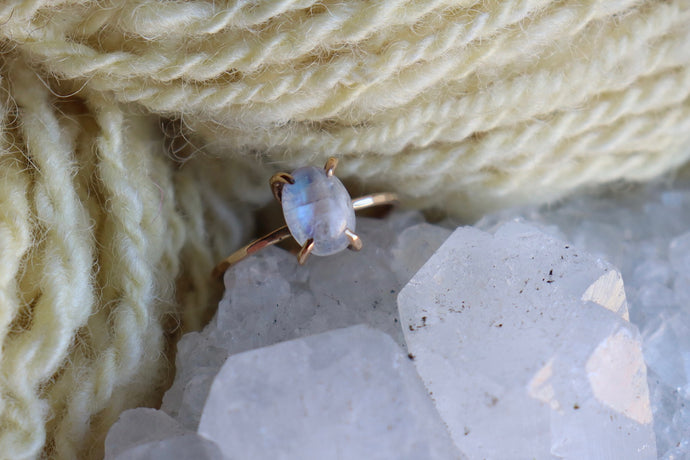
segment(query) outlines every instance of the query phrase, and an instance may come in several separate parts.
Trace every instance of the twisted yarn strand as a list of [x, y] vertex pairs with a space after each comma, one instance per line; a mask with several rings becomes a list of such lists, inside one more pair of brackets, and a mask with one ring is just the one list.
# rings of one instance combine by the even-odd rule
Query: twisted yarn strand
[[6, 409], [0, 416], [0, 426], [8, 424], [19, 429], [0, 432], [0, 445], [4, 446], [3, 454], [11, 458], [24, 458], [23, 444], [29, 444], [32, 449], [40, 448], [45, 439], [44, 418], [47, 414], [46, 404], [37, 395], [39, 385], [57, 371], [77, 329], [83, 325], [90, 312], [82, 306], [92, 302], [93, 293], [91, 282], [92, 241], [86, 236], [88, 225], [84, 210], [76, 196], [72, 181], [73, 161], [70, 157], [71, 145], [62, 137], [59, 123], [49, 110], [43, 87], [36, 84], [36, 80], [20, 67], [15, 69], [13, 81], [22, 82], [15, 85], [14, 96], [19, 104], [22, 121], [20, 128], [27, 143], [27, 149], [36, 168], [36, 177], [32, 192], [36, 216], [43, 233], [43, 239], [37, 249], [41, 254], [40, 261], [42, 271], [40, 295], [32, 301], [32, 327], [21, 334], [12, 334], [5, 338], [0, 369], [2, 373], [2, 396]]
[[[56, 99], [51, 90], [16, 55], [8, 54], [4, 63], [3, 88], [8, 96], [4, 108], [0, 182], [0, 250], [0, 322], [3, 342], [0, 365], [0, 458], [19, 459], [47, 456], [54, 458], [97, 458], [102, 455], [104, 434], [123, 409], [142, 404], [155, 404], [169, 376], [171, 338], [179, 335], [181, 310], [175, 300], [174, 284], [186, 257], [197, 263], [200, 254], [212, 261], [221, 256], [209, 247], [189, 246], [186, 217], [178, 209], [175, 184], [176, 169], [163, 150], [163, 137], [150, 117], [127, 113], [115, 102], [95, 93], [80, 99]], [[196, 278], [194, 288], [197, 293], [193, 312], [208, 318], [211, 285]], [[229, 235], [239, 232], [245, 222], [238, 218], [227, 231]], [[204, 220], [192, 223], [202, 235], [205, 231]], [[199, 320], [193, 316], [183, 328], [198, 326]]]
[[[429, 86], [460, 70], [466, 74], [473, 70], [467, 63], [481, 63], [499, 50], [504, 54], [513, 55], [510, 49], [519, 45], [522, 53], [531, 51], [530, 46], [543, 46], [545, 37], [552, 35], [555, 30], [576, 32], [591, 20], [602, 14], [623, 10], [633, 4], [633, 0], [617, 0], [604, 7], [596, 1], [559, 8], [555, 14], [542, 16], [532, 27], [539, 29], [532, 43], [523, 36], [521, 21], [529, 21], [529, 14], [552, 2], [541, 0], [523, 0], [515, 3], [497, 2], [509, 5], [492, 13], [471, 10], [465, 16], [449, 14], [443, 22], [432, 22], [425, 31], [403, 33], [398, 41], [384, 44], [378, 53], [365, 54], [361, 59], [353, 52], [347, 52], [323, 65], [294, 70], [294, 55], [283, 55], [273, 48], [279, 44], [291, 51], [302, 44], [319, 43], [307, 39], [313, 34], [319, 35], [319, 24], [305, 23], [302, 36], [293, 37], [284, 32], [277, 38], [261, 36], [261, 46], [251, 46], [252, 39], [245, 37], [223, 37], [223, 48], [206, 40], [209, 51], [181, 56], [189, 62], [176, 62], [177, 57], [167, 58], [168, 43], [159, 44], [162, 48], [140, 56], [121, 52], [99, 53], [91, 47], [69, 41], [31, 41], [28, 46], [33, 58], [43, 62], [51, 60], [50, 71], [68, 78], [87, 77], [95, 88], [122, 91], [125, 101], [142, 103], [153, 110], [174, 112], [179, 106], [193, 104], [192, 109], [216, 112], [232, 105], [256, 105], [256, 120], [277, 122], [293, 119], [329, 117], [358, 101], [375, 102], [379, 109], [384, 102], [380, 95], [397, 94], [391, 105], [404, 102], [401, 96], [417, 94]], [[215, 84], [212, 79], [222, 71], [251, 71], [257, 69], [243, 68], [242, 60], [262, 64], [260, 55], [238, 53], [233, 47], [246, 47], [253, 52], [260, 51], [278, 62], [280, 79], [270, 72], [249, 73], [233, 85]], [[479, 48], [469, 47], [465, 53], [448, 53], [475, 40], [484, 40], [509, 25], [515, 25], [507, 32]], [[185, 85], [176, 86], [166, 85], [171, 79], [185, 78]], [[157, 75], [156, 81], [136, 79], [137, 75]], [[206, 81], [202, 88], [196, 81], [211, 79], [211, 88]], [[327, 12], [322, 12], [317, 18], [332, 18]], [[367, 75], [364, 69], [376, 69], [375, 74]], [[377, 94], [376, 98], [369, 97], [368, 90]], [[217, 64], [223, 66], [208, 74]], [[445, 29], [433, 30], [440, 23]], [[343, 41], [358, 39], [344, 36]]]
[[[22, 266], [22, 261], [31, 247], [31, 227], [28, 195], [30, 183], [21, 172], [25, 167], [24, 161], [19, 152], [13, 148], [13, 142], [7, 131], [3, 129], [0, 159], [0, 250], [3, 262], [0, 266], [0, 331], [4, 343], [9, 332], [10, 325], [23, 306], [20, 290], [16, 281]], [[23, 421], [30, 417], [24, 399], [9, 401], [3, 396], [0, 400], [0, 411], [3, 415], [3, 424], [5, 432], [2, 446], [16, 442], [37, 445], [42, 441], [42, 427], [38, 427], [38, 435], [27, 430], [30, 426]], [[12, 111], [10, 101], [5, 100], [1, 106], [3, 125], [11, 125]], [[4, 393], [7, 386], [4, 375], [0, 375], [0, 387]], [[7, 79], [2, 80], [2, 91], [8, 93]], [[5, 351], [3, 347], [0, 351], [0, 360], [4, 359]], [[30, 390], [21, 394], [26, 398], [31, 398]]]
[[[255, 143], [274, 145], [282, 139], [292, 151], [322, 152], [326, 155], [346, 155], [364, 151], [394, 155], [406, 146], [426, 147], [433, 142], [460, 142], [482, 128], [486, 131], [529, 120], [562, 107], [574, 107], [585, 98], [593, 83], [602, 93], [620, 88], [628, 88], [635, 92], [647, 85], [630, 86], [636, 81], [653, 72], [664, 72], [690, 62], [690, 57], [683, 45], [690, 42], [690, 31], [682, 28], [647, 50], [637, 50], [632, 57], [606, 53], [607, 58], [591, 60], [586, 67], [579, 62], [567, 62], [562, 69], [563, 77], [554, 82], [552, 70], [541, 70], [531, 75], [521, 75], [495, 83], [484, 90], [430, 104], [426, 106], [411, 105], [408, 112], [395, 119], [373, 117], [371, 129], [364, 130], [359, 127], [336, 127], [330, 130], [315, 130], [305, 126], [277, 128], [273, 130], [249, 134], [239, 129], [230, 129], [215, 125], [213, 129], [222, 133], [228, 147], [239, 148]], [[687, 91], [686, 82], [678, 80], [666, 89], [670, 93]], [[596, 123], [596, 116], [587, 111], [575, 110], [569, 113], [580, 115], [579, 119]], [[598, 46], [603, 49], [616, 48], [617, 42], [599, 41]], [[654, 95], [650, 95], [637, 103], [654, 104]], [[425, 125], [426, 130], [414, 130], [418, 125]], [[289, 130], [298, 130], [297, 135], [289, 136]], [[635, 106], [630, 104], [624, 110], [634, 110]], [[205, 127], [201, 125], [198, 129], [203, 132]]]
[[[13, 318], [19, 310], [21, 302], [15, 280], [21, 268], [22, 260], [31, 247], [31, 232], [29, 200], [27, 196], [29, 189], [29, 182], [22, 172], [25, 167], [24, 160], [15, 148], [7, 132], [2, 132], [0, 139], [0, 252], [3, 257], [3, 262], [0, 266], [0, 333], [4, 341]], [[0, 107], [0, 115], [4, 125], [11, 124], [12, 113], [10, 101], [5, 100]], [[4, 94], [8, 95], [7, 80], [3, 79], [1, 88]]]
[[[95, 120], [102, 129], [97, 144], [99, 162], [98, 173], [104, 185], [103, 197], [108, 204], [106, 208], [107, 216], [103, 224], [103, 244], [108, 247], [100, 261], [102, 271], [110, 276], [103, 282], [102, 301], [109, 314], [96, 317], [89, 324], [89, 337], [93, 337], [90, 353], [78, 350], [73, 359], [73, 369], [89, 369], [78, 373], [68, 372], [59, 378], [53, 400], [61, 400], [57, 395], [78, 382], [85, 388], [73, 395], [70, 406], [57, 426], [57, 450], [67, 457], [78, 456], [81, 439], [85, 436], [90, 420], [84, 414], [101, 413], [97, 423], [105, 429], [115, 420], [120, 411], [133, 404], [117, 394], [143, 390], [130, 387], [133, 379], [140, 385], [161, 381], [164, 362], [158, 358], [163, 346], [163, 333], [160, 316], [172, 302], [172, 288], [164, 286], [173, 280], [179, 270], [179, 262], [170, 253], [179, 254], [183, 241], [180, 237], [180, 218], [173, 212], [166, 213], [164, 208], [170, 205], [172, 196], [160, 197], [159, 190], [172, 190], [170, 172], [155, 174], [166, 169], [161, 157], [145, 155], [150, 141], [146, 136], [133, 135], [134, 143], [126, 140], [137, 128], [127, 125], [125, 116], [116, 104], [96, 97], [88, 103], [94, 107]], [[166, 277], [160, 276], [158, 267], [165, 267]], [[161, 247], [165, 241], [172, 246], [166, 248]], [[157, 185], [148, 177], [156, 177]], [[108, 407], [114, 400], [119, 404]], [[93, 348], [99, 351], [94, 357]], [[165, 215], [171, 216], [166, 222]]]

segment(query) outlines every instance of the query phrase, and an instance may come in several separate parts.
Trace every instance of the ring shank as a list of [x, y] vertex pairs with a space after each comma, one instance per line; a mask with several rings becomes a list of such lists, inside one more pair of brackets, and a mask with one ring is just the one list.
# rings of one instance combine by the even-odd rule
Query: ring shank
[[[222, 261], [213, 269], [212, 276], [215, 280], [221, 278], [224, 273], [228, 268], [264, 248], [278, 243], [292, 236], [287, 226], [285, 225], [254, 241], [239, 249]], [[385, 192], [363, 196], [352, 200], [352, 204], [355, 211], [379, 205], [391, 204], [398, 201], [398, 196], [394, 193]]]
[[398, 201], [398, 196], [394, 193], [386, 192], [384, 193], [380, 193], [368, 195], [363, 196], [352, 200], [352, 204], [355, 211], [371, 207], [380, 205], [391, 204]]
[[220, 278], [229, 267], [264, 248], [278, 243], [286, 239], [291, 236], [287, 226], [285, 225], [258, 239], [239, 249], [218, 264], [214, 269], [212, 273], [212, 278]]

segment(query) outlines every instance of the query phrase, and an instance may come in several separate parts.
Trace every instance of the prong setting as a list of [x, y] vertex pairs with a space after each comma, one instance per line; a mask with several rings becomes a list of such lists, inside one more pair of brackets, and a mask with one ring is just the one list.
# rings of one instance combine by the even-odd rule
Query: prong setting
[[300, 265], [304, 265], [308, 257], [312, 251], [314, 247], [315, 243], [313, 238], [309, 238], [305, 243], [300, 250], [297, 255], [297, 260]]
[[310, 254], [320, 256], [331, 255], [347, 248], [350, 242], [344, 233], [344, 229], [356, 230], [356, 220], [351, 198], [344, 186], [335, 175], [328, 177], [326, 169], [317, 167], [303, 167], [291, 172], [294, 184], [282, 187], [281, 202], [286, 223], [297, 243], [302, 247], [310, 238], [314, 238], [314, 247]]
[[358, 251], [362, 249], [363, 245], [361, 238], [349, 229], [346, 229], [344, 233], [347, 237], [349, 242], [348, 249], [355, 251]]
[[336, 168], [338, 163], [338, 159], [334, 157], [330, 157], [327, 161], [324, 167], [326, 174], [328, 177], [332, 177]]
[[[325, 256], [337, 253], [347, 248], [357, 251], [362, 248], [362, 241], [354, 231], [356, 229], [355, 210], [374, 206], [394, 203], [399, 199], [395, 193], [382, 193], [365, 196], [353, 200], [343, 185], [334, 174], [338, 161], [335, 157], [330, 157], [323, 169], [312, 166], [299, 168], [291, 173], [280, 172], [273, 175], [269, 181], [272, 193], [281, 204], [286, 225], [281, 227], [241, 248], [223, 260], [214, 268], [212, 276], [219, 280], [226, 270], [255, 252], [291, 237], [301, 246], [297, 256], [298, 264], [303, 265], [311, 254]], [[292, 186], [285, 188], [286, 183]]]
[[269, 182], [270, 184], [271, 190], [275, 198], [278, 202], [282, 202], [282, 189], [285, 184], [294, 184], [295, 180], [289, 173], [282, 172], [278, 172], [272, 176]]

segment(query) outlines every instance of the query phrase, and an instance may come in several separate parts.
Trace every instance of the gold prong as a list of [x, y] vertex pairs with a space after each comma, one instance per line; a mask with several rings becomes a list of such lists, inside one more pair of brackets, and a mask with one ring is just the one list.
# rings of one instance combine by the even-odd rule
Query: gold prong
[[294, 178], [288, 173], [282, 172], [278, 172], [272, 176], [269, 182], [272, 191], [274, 196], [278, 202], [281, 202], [282, 196], [282, 189], [285, 184], [294, 184]]
[[330, 157], [326, 163], [324, 168], [328, 177], [329, 177], [333, 176], [335, 169], [336, 168], [338, 163], [338, 159], [334, 157]]
[[348, 229], [346, 229], [344, 233], [347, 237], [350, 243], [348, 247], [348, 249], [355, 251], [360, 251], [363, 245], [362, 240], [355, 233]]
[[307, 259], [314, 247], [314, 240], [315, 239], [311, 238], [307, 240], [298, 253], [297, 257], [299, 265], [304, 265]]

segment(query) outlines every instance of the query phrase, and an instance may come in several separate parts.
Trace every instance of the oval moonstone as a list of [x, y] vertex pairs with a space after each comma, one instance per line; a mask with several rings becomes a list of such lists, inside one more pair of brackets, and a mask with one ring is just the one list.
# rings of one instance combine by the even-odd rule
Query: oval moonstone
[[349, 240], [344, 233], [346, 229], [355, 231], [355, 216], [350, 195], [339, 179], [334, 176], [328, 177], [324, 169], [315, 167], [304, 167], [296, 170], [291, 174], [294, 179], [294, 184], [285, 184], [282, 189], [281, 196], [281, 202], [286, 223], [292, 235], [299, 244], [303, 245], [310, 238], [314, 238], [314, 245], [311, 254], [323, 256], [334, 254], [346, 248], [349, 244]]

